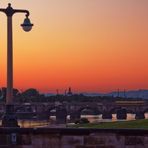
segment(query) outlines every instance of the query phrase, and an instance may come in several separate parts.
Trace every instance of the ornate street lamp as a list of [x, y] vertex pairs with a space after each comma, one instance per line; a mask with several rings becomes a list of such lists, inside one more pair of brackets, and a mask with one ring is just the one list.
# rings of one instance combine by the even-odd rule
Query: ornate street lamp
[[14, 9], [12, 8], [10, 3], [9, 3], [7, 8], [5, 9], [0, 9], [0, 12], [2, 12], [6, 14], [7, 18], [7, 84], [6, 101], [6, 112], [4, 116], [3, 117], [2, 122], [2, 126], [5, 127], [16, 127], [18, 126], [17, 119], [14, 112], [13, 97], [13, 41], [12, 20], [12, 16], [16, 13], [26, 13], [26, 18], [24, 20], [23, 24], [21, 24], [22, 27], [24, 31], [28, 32], [29, 31], [32, 29], [33, 23], [32, 25], [29, 18], [29, 11], [27, 10]]
[[21, 24], [22, 27], [24, 31], [29, 32], [32, 28], [33, 24], [31, 24], [30, 20], [26, 14], [26, 18], [24, 20], [23, 24]]

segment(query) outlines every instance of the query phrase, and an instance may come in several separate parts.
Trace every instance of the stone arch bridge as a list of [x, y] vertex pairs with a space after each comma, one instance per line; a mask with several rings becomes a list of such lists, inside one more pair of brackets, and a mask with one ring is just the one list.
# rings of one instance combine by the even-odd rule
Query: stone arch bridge
[[[132, 113], [136, 115], [135, 118], [137, 119], [141, 119], [145, 118], [144, 114], [148, 112], [148, 102], [146, 101], [116, 101], [112, 102], [71, 102], [73, 103], [65, 102], [43, 103], [29, 103], [15, 104], [15, 110], [16, 114], [19, 119], [28, 119], [36, 118], [41, 120], [44, 119], [49, 119], [49, 115], [50, 116], [54, 114], [58, 123], [65, 123], [66, 121], [67, 115], [69, 115], [71, 121], [75, 121], [79, 119], [80, 119], [82, 113], [83, 113], [84, 110], [86, 114], [91, 112], [91, 114], [96, 115], [101, 115], [102, 113], [102, 118], [105, 119], [110, 119], [112, 118], [112, 114], [117, 114], [117, 119], [126, 119], [127, 115], [127, 113]], [[1, 103], [0, 106], [0, 110], [1, 116], [5, 109], [5, 105]]]

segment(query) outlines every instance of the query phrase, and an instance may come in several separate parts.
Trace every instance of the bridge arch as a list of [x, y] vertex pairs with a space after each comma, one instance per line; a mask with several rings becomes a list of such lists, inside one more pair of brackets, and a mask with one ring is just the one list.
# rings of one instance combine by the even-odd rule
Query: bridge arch
[[49, 108], [48, 106], [47, 111], [50, 117], [51, 116], [55, 116], [56, 114], [56, 107], [54, 106], [50, 107]]
[[102, 114], [98, 108], [93, 106], [90, 106], [86, 105], [88, 106], [83, 106], [73, 110], [71, 110], [70, 115], [70, 121], [73, 122], [74, 122], [80, 119], [81, 117], [81, 115], [101, 115]]
[[50, 119], [52, 117], [50, 116], [54, 116], [57, 118], [53, 120], [55, 120], [57, 124], [65, 124], [67, 121], [67, 110], [64, 106], [60, 105], [58, 106], [53, 106], [48, 108], [49, 116]]
[[113, 114], [116, 114], [116, 118], [119, 119], [127, 119], [127, 112], [128, 112], [126, 108], [122, 107], [117, 107], [113, 108], [109, 111]]
[[83, 107], [79, 108], [78, 112], [81, 114], [90, 115], [98, 115], [102, 114], [102, 112], [96, 108], [88, 106]]

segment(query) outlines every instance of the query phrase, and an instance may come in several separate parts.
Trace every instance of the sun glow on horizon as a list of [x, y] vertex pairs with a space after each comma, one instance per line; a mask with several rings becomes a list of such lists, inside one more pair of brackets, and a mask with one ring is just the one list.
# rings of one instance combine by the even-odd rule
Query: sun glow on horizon
[[[148, 1], [146, 0], [141, 1], [137, 0], [126, 1], [124, 0], [115, 0], [111, 1], [105, 0], [77, 0], [73, 1], [69, 0], [55, 0], [53, 1], [49, 0], [39, 1], [41, 0], [24, 1], [16, 0], [12, 2], [12, 7], [22, 9], [28, 9], [30, 12], [30, 18], [34, 26], [31, 32], [28, 33], [24, 32], [20, 26], [24, 18], [24, 14], [17, 14], [13, 17], [14, 65], [14, 87], [19, 89], [36, 88], [42, 92], [55, 92], [56, 89], [60, 89], [63, 91], [70, 86], [77, 92], [108, 92], [120, 88], [121, 90], [136, 89], [148, 89], [148, 57], [148, 28]], [[0, 87], [5, 86], [6, 84], [6, 52], [7, 47], [6, 16], [0, 12]], [[11, 0], [1, 0], [0, 7], [7, 7], [7, 3]]]

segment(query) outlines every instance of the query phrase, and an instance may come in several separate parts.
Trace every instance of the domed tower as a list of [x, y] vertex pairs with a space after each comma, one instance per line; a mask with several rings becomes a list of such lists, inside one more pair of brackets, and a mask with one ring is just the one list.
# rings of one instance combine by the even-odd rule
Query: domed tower
[[72, 90], [71, 92], [71, 87], [69, 87], [67, 94], [69, 96], [73, 95]]

